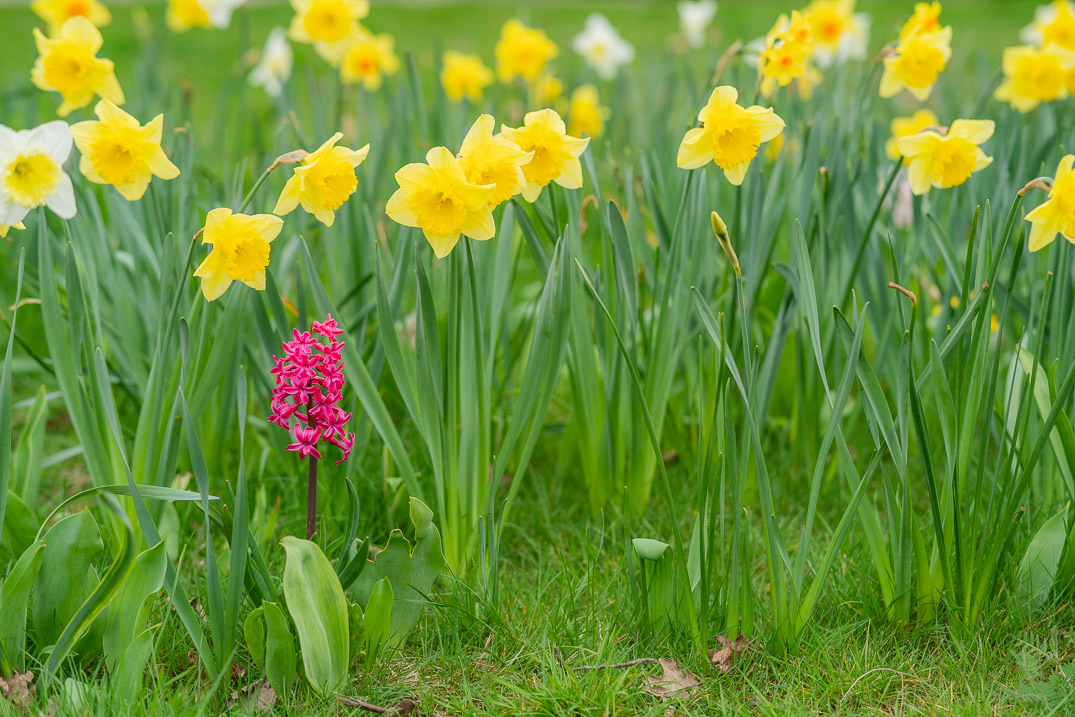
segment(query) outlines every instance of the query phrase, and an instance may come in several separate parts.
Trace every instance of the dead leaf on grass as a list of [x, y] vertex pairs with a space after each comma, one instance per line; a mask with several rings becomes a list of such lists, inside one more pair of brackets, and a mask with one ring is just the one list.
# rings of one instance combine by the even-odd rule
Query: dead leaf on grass
[[[242, 699], [252, 706], [255, 712], [262, 712], [269, 711], [277, 703], [277, 695], [267, 679], [263, 679], [257, 682], [246, 685], [241, 688]], [[226, 705], [227, 709], [233, 709], [240, 701], [239, 692], [233, 691]]]
[[489, 651], [494, 636], [491, 631], [486, 638], [484, 643], [483, 650], [476, 659], [475, 666], [479, 668], [484, 669], [489, 667], [490, 652]]
[[32, 703], [35, 689], [32, 685], [34, 674], [31, 670], [22, 674], [16, 671], [10, 678], [0, 677], [0, 694], [9, 701], [12, 706], [19, 707], [28, 707]]
[[711, 649], [709, 655], [712, 664], [723, 672], [729, 672], [737, 655], [746, 651], [752, 644], [750, 640], [741, 635], [733, 640], [719, 634], [715, 639], [720, 647]]
[[650, 676], [644, 678], [645, 690], [656, 697], [663, 699], [689, 697], [693, 695], [701, 684], [700, 679], [688, 670], [683, 670], [672, 660], [660, 657], [658, 661], [662, 668], [664, 674], [660, 679]]

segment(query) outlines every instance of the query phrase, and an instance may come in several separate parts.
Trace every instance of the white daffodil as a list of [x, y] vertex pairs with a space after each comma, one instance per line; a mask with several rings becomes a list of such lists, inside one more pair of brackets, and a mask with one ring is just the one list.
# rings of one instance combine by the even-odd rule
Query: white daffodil
[[635, 56], [634, 47], [621, 36], [603, 14], [592, 14], [586, 20], [583, 31], [573, 38], [572, 47], [603, 79], [612, 79], [621, 67], [631, 63]]
[[717, 10], [717, 2], [713, 0], [681, 0], [677, 6], [681, 30], [686, 39], [689, 46], [695, 49], [702, 47], [705, 41], [706, 31]]
[[283, 86], [291, 76], [293, 65], [293, 52], [287, 37], [287, 29], [277, 25], [271, 32], [264, 46], [260, 59], [249, 75], [249, 81], [252, 86], [262, 87], [267, 94], [273, 97], [278, 97], [282, 94]]
[[71, 153], [73, 140], [69, 125], [58, 120], [46, 123], [30, 130], [16, 131], [0, 124], [0, 225], [18, 225], [32, 209], [45, 205], [59, 216], [68, 220], [76, 214], [76, 207], [71, 179], [62, 169]]
[[198, 0], [206, 12], [208, 16], [210, 24], [215, 28], [220, 29], [226, 29], [230, 24], [233, 12], [246, 2], [246, 0]]

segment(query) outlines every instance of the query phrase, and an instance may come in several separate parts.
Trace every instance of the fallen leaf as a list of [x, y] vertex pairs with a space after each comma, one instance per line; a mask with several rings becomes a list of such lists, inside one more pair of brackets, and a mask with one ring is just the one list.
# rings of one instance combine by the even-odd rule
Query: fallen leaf
[[30, 671], [23, 673], [16, 672], [9, 678], [0, 677], [0, 694], [9, 701], [12, 706], [21, 707], [28, 707], [33, 701], [33, 696], [35, 689], [31, 684], [34, 678], [34, 673]]
[[475, 666], [482, 669], [485, 669], [489, 667], [490, 647], [493, 640], [493, 634], [491, 631], [486, 638], [484, 643], [483, 650], [476, 659]]
[[721, 646], [719, 649], [714, 648], [709, 651], [709, 656], [712, 664], [722, 671], [726, 673], [730, 671], [736, 655], [743, 652], [752, 645], [751, 641], [741, 634], [733, 640], [721, 635], [716, 635], [716, 641]]
[[256, 711], [269, 711], [277, 703], [277, 695], [267, 679], [262, 681], [257, 691], [254, 705]]
[[694, 694], [701, 683], [699, 679], [688, 670], [683, 670], [672, 660], [661, 657], [658, 661], [664, 673], [661, 679], [649, 676], [644, 678], [645, 690], [655, 696], [662, 699], [688, 697]]

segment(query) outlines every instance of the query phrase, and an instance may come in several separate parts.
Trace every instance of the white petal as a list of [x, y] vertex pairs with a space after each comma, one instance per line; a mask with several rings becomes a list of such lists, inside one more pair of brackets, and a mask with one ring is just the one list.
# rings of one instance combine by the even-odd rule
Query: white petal
[[49, 209], [64, 219], [70, 219], [74, 217], [76, 213], [76, 206], [72, 183], [70, 178], [66, 173], [62, 173], [57, 186], [53, 193], [47, 198], [46, 203]]

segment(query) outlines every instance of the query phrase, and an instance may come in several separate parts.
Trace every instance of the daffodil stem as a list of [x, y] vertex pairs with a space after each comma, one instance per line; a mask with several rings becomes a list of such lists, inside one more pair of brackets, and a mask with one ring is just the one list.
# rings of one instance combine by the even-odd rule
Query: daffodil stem
[[311, 455], [308, 458], [309, 467], [308, 478], [307, 513], [306, 538], [308, 540], [312, 539], [315, 531], [316, 519], [317, 482], [317, 471], [318, 459]]
[[266, 169], [254, 184], [249, 191], [238, 208], [237, 213], [243, 213], [252, 201], [254, 196], [263, 184], [269, 175], [271, 170]]

